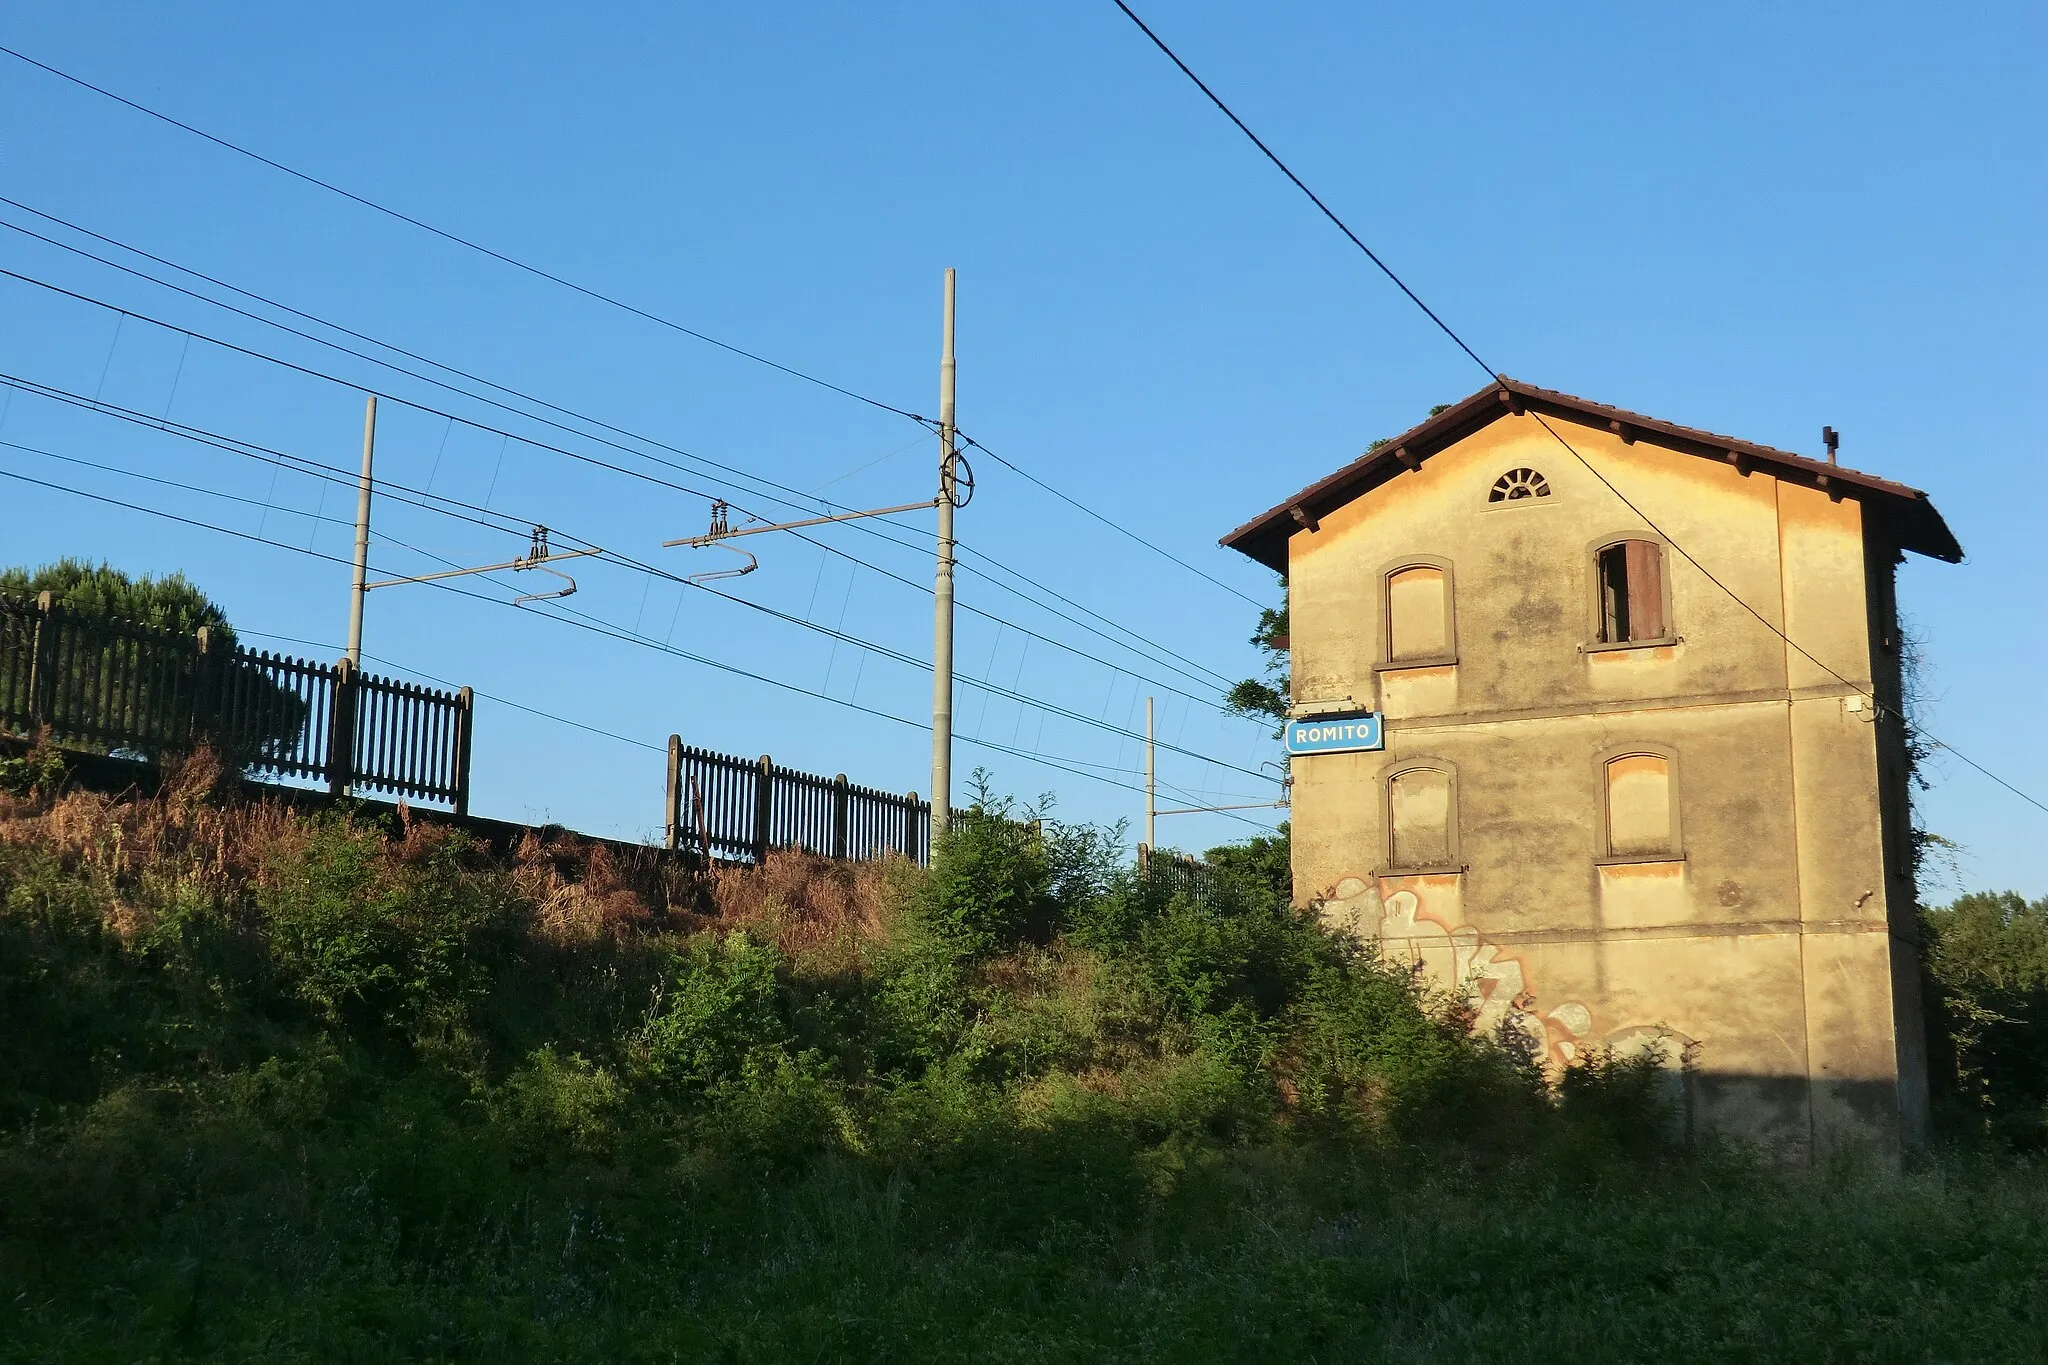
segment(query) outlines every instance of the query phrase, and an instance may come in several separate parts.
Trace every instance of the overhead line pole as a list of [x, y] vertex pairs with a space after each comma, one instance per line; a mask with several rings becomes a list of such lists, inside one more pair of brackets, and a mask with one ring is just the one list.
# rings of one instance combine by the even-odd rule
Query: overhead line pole
[[363, 617], [367, 590], [369, 531], [372, 499], [374, 442], [377, 404], [376, 395], [367, 396], [354, 540], [353, 572], [347, 657], [352, 665], [361, 666]]
[[933, 835], [944, 832], [950, 817], [954, 671], [954, 575], [955, 561], [954, 516], [956, 510], [955, 339], [956, 271], [950, 267], [945, 270], [939, 412], [940, 465], [935, 586], [934, 689], [933, 695], [931, 817]]
[[1156, 795], [1156, 767], [1154, 713], [1154, 698], [1148, 695], [1145, 706], [1145, 763], [1144, 774], [1145, 796], [1145, 844], [1148, 848], [1155, 845]]

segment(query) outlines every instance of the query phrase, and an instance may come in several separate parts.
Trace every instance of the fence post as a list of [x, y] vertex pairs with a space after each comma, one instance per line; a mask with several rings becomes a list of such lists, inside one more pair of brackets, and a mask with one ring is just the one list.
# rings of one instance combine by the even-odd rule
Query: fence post
[[29, 730], [36, 734], [52, 722], [52, 700], [55, 689], [55, 660], [57, 640], [56, 610], [53, 591], [44, 590], [38, 595], [28, 683]]
[[922, 840], [919, 819], [921, 810], [920, 797], [914, 789], [904, 797], [904, 831], [902, 849], [904, 856], [914, 863], [921, 863]]
[[764, 865], [770, 844], [773, 809], [773, 785], [774, 767], [771, 757], [763, 754], [758, 762], [754, 820], [754, 854], [756, 866]]
[[226, 751], [230, 746], [224, 737], [219, 734], [223, 667], [226, 662], [225, 652], [218, 650], [210, 627], [200, 626], [196, 633], [196, 656], [193, 681], [190, 731], [187, 738], [191, 743], [212, 742], [224, 760], [234, 761]]
[[843, 860], [849, 856], [849, 784], [846, 775], [842, 773], [835, 776], [832, 788], [832, 857]]
[[465, 818], [469, 812], [473, 739], [474, 693], [472, 687], [464, 686], [459, 690], [456, 735], [456, 788], [454, 802], [454, 815]]
[[333, 677], [333, 698], [329, 721], [329, 734], [327, 752], [327, 771], [330, 793], [337, 796], [347, 794], [354, 776], [355, 737], [357, 716], [357, 667], [344, 656], [335, 666]]
[[673, 852], [680, 847], [681, 781], [680, 776], [682, 762], [680, 735], [673, 734], [668, 738], [665, 796], [665, 847]]

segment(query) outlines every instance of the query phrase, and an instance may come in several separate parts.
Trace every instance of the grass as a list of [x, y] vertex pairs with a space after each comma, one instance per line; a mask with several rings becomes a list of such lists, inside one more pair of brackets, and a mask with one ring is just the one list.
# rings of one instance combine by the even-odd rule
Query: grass
[[564, 839], [499, 863], [444, 833], [219, 802], [203, 770], [149, 802], [55, 793], [45, 764], [38, 789], [0, 803], [0, 1361], [641, 1361], [2036, 1360], [2048, 1358], [2048, 1183], [2037, 1160], [1953, 1152], [1900, 1173], [1853, 1160], [1797, 1171], [1739, 1149], [1671, 1149], [1654, 1075], [1638, 1063], [1596, 1059], [1561, 1090], [1532, 1069], [1513, 1041], [1472, 1038], [1460, 1009], [1248, 889], [1208, 906], [1157, 898], [1119, 872], [1101, 832], [970, 820], [929, 877], [901, 864], [843, 867], [791, 856], [694, 886]]

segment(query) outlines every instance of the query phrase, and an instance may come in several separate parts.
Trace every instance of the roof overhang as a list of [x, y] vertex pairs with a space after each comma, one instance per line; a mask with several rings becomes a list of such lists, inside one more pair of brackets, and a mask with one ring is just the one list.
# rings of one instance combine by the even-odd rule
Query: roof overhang
[[1899, 547], [1951, 563], [1960, 561], [1963, 550], [1928, 496], [1920, 490], [1824, 461], [1657, 419], [1500, 376], [1497, 382], [1384, 443], [1225, 536], [1221, 543], [1284, 575], [1289, 537], [1298, 529], [1313, 529], [1329, 514], [1502, 417], [1530, 413], [1619, 435], [1626, 443], [1638, 440], [1750, 469], [1763, 468], [1778, 478], [1861, 500], [1882, 521]]

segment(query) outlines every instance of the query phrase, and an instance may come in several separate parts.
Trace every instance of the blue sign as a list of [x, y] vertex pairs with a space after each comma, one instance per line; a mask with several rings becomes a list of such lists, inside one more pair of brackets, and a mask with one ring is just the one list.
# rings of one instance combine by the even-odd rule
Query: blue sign
[[1285, 749], [1292, 755], [1380, 750], [1384, 747], [1381, 718], [1378, 714], [1368, 712], [1322, 716], [1288, 721], [1285, 734]]

